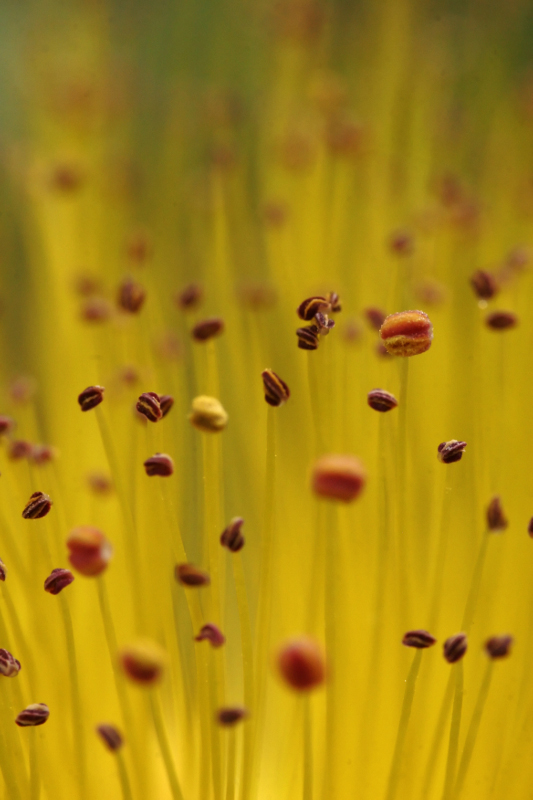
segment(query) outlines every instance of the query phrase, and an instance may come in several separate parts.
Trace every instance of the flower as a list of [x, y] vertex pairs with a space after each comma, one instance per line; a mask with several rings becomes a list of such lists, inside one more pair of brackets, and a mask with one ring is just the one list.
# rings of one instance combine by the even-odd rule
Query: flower
[[440, 3], [437, 24], [429, 4], [286, 0], [270, 3], [193, 3], [48, 2], [11, 4], [0, 28], [4, 62], [0, 239], [0, 651], [3, 655], [0, 785], [6, 798], [209, 800], [298, 800], [302, 797], [451, 800], [521, 798], [530, 792], [532, 605], [530, 350], [533, 322], [530, 311], [533, 199], [529, 147], [533, 123], [533, 86], [522, 43], [530, 26], [528, 4]]

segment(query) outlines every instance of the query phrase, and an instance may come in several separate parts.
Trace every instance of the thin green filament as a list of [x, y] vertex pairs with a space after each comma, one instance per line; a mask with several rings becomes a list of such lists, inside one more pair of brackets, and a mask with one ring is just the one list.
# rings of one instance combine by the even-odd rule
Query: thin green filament
[[454, 790], [454, 795], [457, 799], [460, 797], [469, 768], [474, 750], [481, 721], [492, 678], [494, 662], [491, 658], [486, 666], [484, 675], [479, 690], [469, 727], [466, 736], [457, 774]]
[[453, 668], [455, 675], [455, 691], [450, 732], [448, 754], [443, 795], [443, 800], [449, 800], [452, 796], [452, 792], [455, 776], [460, 731], [462, 707], [463, 695], [463, 662], [461, 659]]
[[154, 691], [149, 691], [149, 701], [154, 727], [168, 780], [173, 800], [184, 800], [178, 779], [167, 733], [161, 709], [159, 698]]

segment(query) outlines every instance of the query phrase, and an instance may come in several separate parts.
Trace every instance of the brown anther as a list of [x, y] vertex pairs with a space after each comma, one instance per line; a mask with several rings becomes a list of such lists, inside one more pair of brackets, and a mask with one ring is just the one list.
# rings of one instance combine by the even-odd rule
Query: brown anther
[[366, 480], [366, 471], [359, 459], [353, 456], [329, 454], [321, 457], [315, 462], [312, 472], [312, 489], [318, 496], [332, 500], [338, 500], [344, 502], [350, 502], [354, 500], [362, 493]]
[[71, 531], [66, 543], [69, 551], [69, 560], [72, 566], [81, 574], [87, 577], [92, 577], [100, 574], [106, 569], [112, 554], [112, 546], [100, 529], [89, 526], [79, 526]]
[[67, 193], [73, 192], [80, 188], [83, 182], [85, 176], [79, 165], [72, 163], [62, 163], [55, 166], [50, 175], [50, 188]]
[[486, 325], [493, 330], [507, 330], [516, 327], [518, 323], [518, 319], [517, 315], [509, 311], [496, 311], [487, 315], [485, 319]]
[[147, 459], [143, 464], [146, 474], [151, 477], [156, 476], [167, 477], [172, 475], [174, 471], [174, 463], [172, 459], [168, 454], [156, 453], [155, 455]]
[[386, 412], [398, 407], [398, 402], [392, 393], [382, 389], [375, 389], [368, 392], [367, 399], [368, 405], [373, 409], [380, 412]]
[[437, 639], [427, 631], [422, 629], [417, 629], [406, 632], [403, 637], [402, 642], [403, 645], [419, 649], [423, 649], [436, 645]]
[[175, 300], [176, 304], [183, 310], [190, 310], [196, 308], [201, 302], [203, 298], [203, 290], [201, 286], [193, 283], [186, 286], [180, 293], [176, 295]]
[[533, 517], [532, 517], [529, 522], [528, 527], [528, 532], [529, 536], [533, 538]]
[[7, 677], [13, 677], [17, 676], [21, 668], [20, 662], [8, 651], [4, 649], [0, 649], [0, 675]]
[[438, 445], [438, 451], [437, 455], [438, 459], [441, 463], [448, 464], [457, 462], [461, 460], [465, 450], [467, 443], [463, 441], [451, 440], [447, 442], [443, 442]]
[[342, 338], [347, 344], [352, 345], [360, 341], [363, 332], [361, 324], [355, 319], [348, 319], [342, 327]]
[[24, 710], [20, 712], [14, 722], [20, 727], [35, 727], [43, 724], [49, 719], [49, 709], [47, 705], [42, 703], [28, 705]]
[[93, 386], [89, 386], [78, 395], [78, 402], [82, 411], [85, 412], [94, 408], [103, 402], [105, 388], [98, 385]]
[[47, 515], [51, 509], [52, 504], [51, 498], [46, 494], [40, 491], [36, 491], [31, 496], [24, 508], [21, 516], [25, 519], [38, 519]]
[[15, 421], [12, 418], [5, 415], [0, 415], [0, 435], [7, 433], [14, 429], [15, 425]]
[[119, 287], [117, 297], [117, 304], [120, 309], [128, 313], [135, 313], [139, 312], [143, 305], [146, 297], [146, 292], [143, 286], [139, 283], [128, 277]]
[[277, 666], [282, 678], [293, 689], [300, 691], [308, 691], [317, 687], [325, 681], [325, 661], [322, 649], [314, 639], [306, 636], [302, 636], [287, 641], [280, 648], [277, 655]]
[[394, 254], [401, 256], [411, 255], [414, 250], [414, 240], [412, 234], [404, 230], [397, 231], [392, 234], [389, 239], [389, 247]]
[[167, 416], [174, 404], [174, 398], [169, 395], [159, 395], [159, 401], [161, 410], [163, 418]]
[[500, 532], [504, 530], [508, 527], [508, 521], [504, 514], [500, 498], [499, 496], [495, 496], [488, 505], [486, 515], [488, 530], [492, 532]]
[[224, 635], [218, 627], [212, 623], [207, 623], [201, 627], [199, 634], [195, 637], [195, 641], [200, 642], [205, 640], [209, 642], [213, 648], [221, 647], [225, 643], [226, 639]]
[[57, 595], [74, 581], [74, 577], [70, 570], [61, 568], [57, 568], [52, 570], [51, 574], [46, 579], [44, 583], [44, 590], [53, 595]]
[[107, 748], [112, 752], [118, 751], [124, 743], [122, 735], [116, 727], [107, 723], [101, 723], [94, 729]]
[[189, 588], [203, 587], [210, 584], [210, 577], [208, 573], [189, 563], [177, 564], [175, 570], [175, 579], [183, 586]]
[[497, 293], [499, 288], [495, 276], [490, 272], [482, 270], [476, 270], [470, 278], [470, 283], [476, 296], [480, 299], [488, 300], [494, 297]]
[[77, 294], [83, 297], [89, 297], [100, 291], [101, 287], [100, 281], [94, 276], [87, 273], [83, 273], [75, 276], [73, 283], [73, 288]]
[[33, 446], [31, 454], [31, 460], [40, 467], [52, 461], [56, 457], [57, 453], [56, 449], [54, 447], [47, 445], [42, 445], [38, 444]]
[[286, 383], [271, 369], [265, 369], [262, 373], [265, 401], [270, 405], [274, 407], [278, 407], [285, 403], [290, 398], [290, 390]]
[[342, 310], [342, 305], [338, 293], [331, 291], [326, 295], [326, 299], [329, 305], [329, 313], [340, 313]]
[[99, 323], [107, 321], [111, 315], [111, 307], [109, 303], [105, 298], [97, 297], [90, 297], [81, 305], [80, 315], [83, 320], [90, 323]]
[[510, 653], [511, 647], [514, 641], [513, 636], [505, 634], [503, 635], [497, 635], [489, 638], [484, 644], [484, 648], [488, 656], [492, 659], [497, 659], [507, 657]]
[[468, 643], [466, 634], [461, 632], [450, 637], [444, 642], [443, 649], [443, 654], [446, 661], [451, 664], [455, 663], [462, 659], [467, 651]]
[[288, 215], [288, 209], [286, 205], [281, 202], [269, 201], [263, 206], [263, 218], [266, 224], [274, 228], [279, 228], [287, 221]]
[[140, 230], [132, 234], [126, 243], [126, 253], [129, 260], [138, 266], [140, 266], [152, 255], [152, 246], [148, 234], [144, 231]]
[[14, 440], [8, 444], [8, 455], [11, 460], [19, 460], [25, 458], [31, 458], [33, 450], [33, 446], [30, 442], [23, 440]]
[[192, 329], [191, 334], [193, 339], [198, 342], [205, 342], [221, 334], [224, 329], [224, 321], [220, 318], [208, 318], [197, 323]]
[[0, 581], [4, 582], [6, 579], [7, 573], [7, 569], [3, 561], [0, 558]]
[[154, 392], [147, 392], [140, 395], [136, 404], [136, 410], [150, 421], [155, 423], [163, 417], [160, 403], [160, 399], [158, 394]]
[[216, 718], [219, 724], [224, 727], [230, 727], [245, 719], [248, 715], [247, 709], [243, 707], [224, 707], [217, 710]]
[[166, 652], [156, 643], [150, 640], [141, 639], [121, 649], [119, 659], [126, 676], [136, 683], [147, 686], [155, 684], [161, 679], [167, 660]]
[[319, 311], [326, 311], [329, 309], [330, 305], [329, 301], [323, 296], [315, 296], [306, 299], [301, 303], [297, 309], [297, 313], [301, 320], [308, 321], [308, 322], [312, 320]]
[[109, 493], [112, 489], [112, 481], [106, 474], [99, 472], [95, 472], [87, 475], [87, 481], [89, 486], [94, 493], [104, 495]]
[[376, 307], [369, 307], [363, 310], [363, 314], [370, 327], [375, 330], [379, 331], [381, 327], [387, 316], [385, 312], [381, 309]]
[[221, 535], [220, 540], [221, 545], [228, 548], [231, 552], [235, 553], [241, 550], [245, 543], [245, 539], [241, 532], [244, 521], [242, 517], [235, 517], [230, 522]]
[[188, 418], [192, 425], [202, 432], [213, 433], [224, 430], [228, 422], [228, 415], [218, 399], [202, 395], [194, 398], [191, 412]]
[[387, 350], [391, 355], [403, 357], [411, 357], [426, 352], [431, 346], [433, 335], [433, 328], [430, 320], [425, 312], [416, 310], [397, 312], [388, 316], [383, 323], [380, 329], [380, 336]]
[[335, 321], [329, 318], [329, 316], [320, 311], [315, 314], [315, 324], [318, 330], [318, 334], [322, 336], [327, 335], [330, 331], [335, 325]]
[[319, 344], [318, 329], [316, 325], [315, 324], [296, 329], [296, 334], [298, 338], [298, 348], [311, 351], [317, 349]]
[[367, 132], [362, 124], [346, 119], [339, 119], [338, 117], [331, 120], [327, 127], [325, 136], [327, 145], [330, 152], [335, 156], [347, 158], [353, 158], [359, 156], [363, 151], [367, 136]]

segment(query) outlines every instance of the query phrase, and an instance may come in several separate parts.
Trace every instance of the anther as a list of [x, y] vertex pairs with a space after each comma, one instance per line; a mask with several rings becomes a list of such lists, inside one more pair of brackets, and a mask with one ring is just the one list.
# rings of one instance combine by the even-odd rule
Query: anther
[[375, 307], [369, 307], [364, 309], [363, 313], [367, 322], [372, 329], [379, 331], [384, 322], [387, 317], [386, 312], [379, 308]]
[[78, 402], [82, 411], [85, 412], [94, 408], [103, 402], [105, 388], [98, 385], [93, 386], [89, 386], [78, 395]]
[[46, 494], [40, 491], [35, 491], [26, 504], [22, 513], [22, 517], [25, 519], [38, 519], [47, 515], [51, 509], [52, 505], [51, 498]]
[[43, 724], [49, 719], [49, 709], [47, 705], [43, 703], [38, 703], [36, 704], [31, 704], [18, 714], [15, 723], [20, 727], [35, 727]]
[[56, 457], [57, 453], [56, 449], [54, 447], [47, 445], [42, 445], [38, 444], [33, 446], [31, 454], [31, 460], [40, 467], [52, 461]]
[[248, 711], [243, 707], [224, 707], [217, 710], [216, 718], [219, 724], [224, 727], [230, 727], [245, 719], [248, 715]]
[[0, 435], [10, 432], [15, 426], [15, 422], [11, 417], [4, 415], [0, 415]]
[[317, 349], [319, 344], [319, 332], [318, 327], [314, 324], [296, 329], [296, 334], [298, 338], [298, 348], [311, 351]]
[[97, 297], [89, 297], [82, 305], [80, 311], [80, 316], [83, 321], [91, 323], [101, 323], [107, 321], [111, 315], [111, 307], [109, 303], [105, 298]]
[[150, 421], [155, 423], [162, 418], [162, 413], [159, 395], [154, 392], [147, 392], [140, 395], [136, 404], [136, 410]]
[[139, 283], [128, 277], [119, 287], [117, 297], [117, 304], [120, 309], [128, 313], [138, 313], [143, 306], [146, 296], [146, 292], [143, 286]]
[[104, 744], [110, 751], [115, 752], [121, 748], [123, 744], [123, 737], [116, 727], [107, 723], [101, 723], [94, 729]]
[[492, 273], [478, 269], [470, 278], [470, 282], [474, 292], [479, 299], [487, 300], [493, 298], [498, 291], [498, 285], [495, 277]]
[[443, 654], [446, 661], [451, 664], [455, 663], [462, 659], [467, 651], [468, 643], [466, 634], [461, 632], [450, 637], [444, 642], [443, 649]]
[[328, 315], [320, 311], [315, 314], [315, 324], [318, 329], [318, 334], [322, 336], [327, 335], [330, 331], [335, 325], [335, 320], [330, 319]]
[[193, 400], [191, 413], [189, 415], [189, 419], [192, 425], [202, 432], [220, 432], [225, 428], [228, 422], [228, 415], [218, 399], [206, 396], [198, 396]]
[[203, 296], [203, 289], [197, 284], [189, 284], [175, 297], [175, 301], [178, 306], [179, 307], [184, 310], [190, 310], [197, 307], [201, 303]]
[[305, 299], [297, 309], [297, 313], [300, 318], [305, 321], [311, 321], [319, 311], [327, 311], [330, 307], [330, 302], [324, 296], [316, 296]]
[[212, 623], [207, 623], [201, 627], [199, 634], [195, 637], [195, 641], [200, 642], [205, 640], [209, 642], [213, 648], [217, 648], [221, 647], [225, 643], [226, 639], [224, 635], [218, 627]]
[[172, 475], [174, 471], [174, 463], [172, 459], [168, 454], [156, 453], [155, 455], [147, 459], [144, 463], [145, 472], [149, 476], [156, 476], [167, 477]]
[[74, 577], [70, 570], [56, 567], [46, 579], [44, 583], [44, 587], [45, 591], [53, 595], [57, 595], [74, 581]]
[[7, 569], [3, 561], [0, 558], [0, 581], [4, 582], [6, 579], [7, 573]]
[[159, 395], [159, 401], [161, 410], [163, 418], [167, 416], [174, 404], [174, 398], [169, 395]]
[[13, 677], [17, 676], [21, 668], [20, 662], [8, 651], [2, 648], [0, 651], [0, 675], [7, 677]]
[[211, 318], [198, 322], [192, 329], [191, 334], [193, 339], [198, 342], [204, 342], [221, 334], [224, 329], [224, 321], [220, 318]]
[[340, 313], [342, 310], [342, 305], [338, 293], [331, 291], [326, 295], [326, 299], [329, 305], [329, 313]]
[[417, 629], [406, 632], [403, 637], [402, 642], [403, 645], [419, 649], [423, 649], [436, 645], [437, 639], [427, 631], [422, 629]]
[[504, 530], [508, 527], [508, 521], [504, 514], [503, 509], [501, 504], [501, 500], [499, 496], [495, 496], [488, 505], [486, 514], [488, 530], [492, 532], [500, 532]]
[[198, 568], [195, 565], [188, 563], [177, 564], [175, 568], [175, 578], [183, 587], [192, 588], [203, 587], [210, 584], [210, 577], [208, 573]]
[[31, 458], [33, 446], [30, 442], [23, 440], [14, 440], [8, 444], [8, 457], [12, 460], [19, 460], [25, 458]]
[[270, 405], [274, 407], [279, 407], [289, 399], [290, 395], [290, 390], [286, 383], [271, 369], [265, 369], [262, 373], [265, 401]]
[[412, 255], [414, 248], [414, 240], [412, 235], [409, 231], [401, 230], [393, 233], [389, 239], [389, 244], [391, 251], [397, 255], [402, 256]]
[[321, 648], [315, 640], [305, 635], [297, 638], [289, 640], [282, 645], [277, 654], [277, 666], [283, 680], [293, 689], [300, 691], [308, 691], [317, 687], [325, 681], [325, 659]]
[[100, 529], [89, 526], [79, 526], [71, 531], [66, 543], [69, 551], [69, 560], [72, 566], [81, 574], [87, 577], [92, 577], [101, 574], [106, 568], [112, 555], [112, 546]]
[[440, 462], [446, 464], [454, 463], [461, 460], [465, 450], [467, 443], [463, 441], [453, 440], [447, 442], [443, 442], [438, 445], [438, 450], [437, 457]]
[[431, 347], [433, 332], [431, 321], [425, 312], [414, 310], [393, 313], [387, 317], [380, 328], [380, 336], [388, 352], [392, 355], [403, 357], [409, 357], [424, 353]]
[[485, 321], [487, 326], [494, 330], [507, 330], [515, 327], [518, 323], [518, 316], [512, 312], [506, 311], [495, 311], [486, 316]]
[[497, 659], [507, 657], [510, 653], [511, 647], [514, 641], [513, 637], [510, 635], [504, 634], [506, 635], [497, 635], [490, 638], [484, 643], [484, 648], [488, 656], [492, 659]]
[[366, 480], [366, 471], [361, 462], [356, 457], [348, 455], [338, 455], [332, 454], [322, 456], [315, 462], [312, 473], [312, 488], [316, 495], [332, 500], [338, 500], [344, 502], [350, 502], [356, 499], [363, 490]]
[[528, 527], [528, 532], [529, 536], [533, 538], [533, 517], [532, 517], [529, 522]]
[[123, 648], [119, 655], [119, 659], [126, 676], [136, 683], [147, 686], [157, 683], [161, 678], [167, 659], [165, 651], [156, 643], [150, 640], [141, 639]]
[[375, 389], [368, 392], [367, 399], [368, 405], [373, 409], [380, 412], [386, 412], [398, 407], [398, 402], [392, 393], [382, 389]]
[[242, 525], [245, 523], [242, 517], [234, 517], [220, 536], [220, 543], [234, 553], [241, 550], [245, 543], [245, 539], [241, 532]]
[[110, 478], [106, 474], [99, 472], [92, 472], [87, 477], [87, 482], [92, 491], [96, 494], [104, 495], [109, 493], [112, 489], [112, 483]]

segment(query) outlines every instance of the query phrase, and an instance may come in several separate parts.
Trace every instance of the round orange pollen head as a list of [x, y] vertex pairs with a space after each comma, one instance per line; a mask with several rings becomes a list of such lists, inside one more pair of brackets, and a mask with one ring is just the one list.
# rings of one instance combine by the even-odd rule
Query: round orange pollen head
[[356, 499], [363, 489], [366, 481], [366, 471], [361, 461], [354, 456], [329, 454], [321, 457], [315, 462], [312, 473], [312, 487], [314, 492], [321, 497], [348, 503]]
[[408, 357], [424, 353], [430, 348], [433, 337], [433, 329], [430, 319], [425, 312], [417, 310], [397, 312], [386, 317], [380, 329], [380, 336], [388, 353], [395, 356]]
[[79, 526], [71, 531], [66, 543], [69, 551], [69, 560], [72, 566], [81, 574], [88, 577], [93, 577], [99, 575], [105, 570], [112, 555], [112, 546], [100, 529], [89, 526]]
[[324, 682], [326, 671], [324, 654], [319, 644], [313, 638], [302, 636], [286, 641], [280, 648], [277, 655], [277, 666], [282, 679], [293, 689], [297, 691], [308, 691], [317, 687]]

